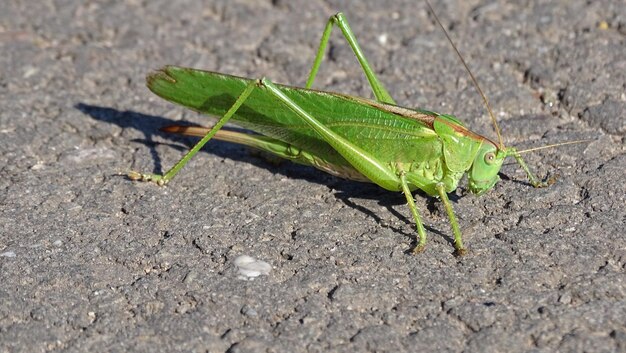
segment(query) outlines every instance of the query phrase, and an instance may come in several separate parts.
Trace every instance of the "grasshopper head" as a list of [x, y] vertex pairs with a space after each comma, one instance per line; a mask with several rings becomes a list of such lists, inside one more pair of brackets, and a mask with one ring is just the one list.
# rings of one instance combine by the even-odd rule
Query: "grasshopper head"
[[469, 185], [470, 192], [479, 195], [492, 188], [497, 182], [499, 178], [498, 174], [504, 160], [507, 155], [505, 151], [500, 150], [491, 141], [485, 140], [480, 148], [468, 173]]

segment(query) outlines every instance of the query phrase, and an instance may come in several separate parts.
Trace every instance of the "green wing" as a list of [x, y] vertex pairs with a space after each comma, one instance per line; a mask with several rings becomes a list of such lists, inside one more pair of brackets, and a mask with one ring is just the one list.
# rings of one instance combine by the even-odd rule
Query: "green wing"
[[[382, 161], [397, 162], [418, 162], [431, 159], [441, 151], [441, 144], [435, 132], [427, 122], [398, 113], [404, 111], [418, 115], [423, 112], [392, 106], [385, 110], [385, 105], [365, 99], [316, 90], [310, 90], [279, 85], [280, 89], [291, 99], [305, 110], [334, 131]], [[187, 107], [199, 112], [215, 116], [222, 116], [231, 106], [244, 89], [253, 80], [218, 73], [186, 68], [168, 66], [147, 77], [147, 84], [150, 90], [164, 99]], [[230, 121], [242, 127], [290, 144], [319, 156], [334, 159], [342, 159], [337, 152], [312, 130], [297, 116], [263, 90], [254, 90]]]

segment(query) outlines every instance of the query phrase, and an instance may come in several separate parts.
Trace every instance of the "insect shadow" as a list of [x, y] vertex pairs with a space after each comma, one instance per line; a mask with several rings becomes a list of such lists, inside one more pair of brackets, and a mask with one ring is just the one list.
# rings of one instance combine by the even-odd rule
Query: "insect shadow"
[[[401, 229], [387, 222], [363, 205], [355, 203], [353, 199], [375, 200], [381, 206], [385, 208], [404, 223], [411, 224], [409, 218], [397, 211], [393, 206], [406, 205], [406, 199], [401, 193], [390, 193], [374, 184], [345, 180], [328, 174], [308, 166], [303, 166], [254, 151], [249, 148], [223, 141], [214, 140], [204, 151], [220, 157], [242, 162], [250, 163], [256, 167], [263, 168], [290, 178], [296, 178], [323, 185], [336, 190], [334, 196], [349, 207], [356, 209], [371, 217], [380, 225], [415, 241], [413, 230]], [[195, 125], [191, 122], [174, 120], [158, 116], [146, 114], [130, 110], [121, 111], [113, 108], [80, 103], [73, 106], [78, 110], [96, 120], [116, 125], [122, 128], [130, 128], [141, 132], [145, 138], [135, 139], [131, 141], [143, 144], [148, 147], [154, 162], [154, 173], [162, 173], [163, 168], [161, 159], [156, 149], [157, 145], [166, 145], [184, 153], [195, 143], [196, 139], [159, 131], [156, 127], [185, 124]], [[439, 230], [426, 226], [427, 230], [443, 238], [450, 243], [454, 245], [454, 239]], [[444, 212], [438, 209], [434, 199], [427, 198], [430, 214]], [[458, 196], [451, 194], [450, 199], [454, 202], [458, 201]], [[163, 143], [163, 139], [170, 140], [172, 143]]]

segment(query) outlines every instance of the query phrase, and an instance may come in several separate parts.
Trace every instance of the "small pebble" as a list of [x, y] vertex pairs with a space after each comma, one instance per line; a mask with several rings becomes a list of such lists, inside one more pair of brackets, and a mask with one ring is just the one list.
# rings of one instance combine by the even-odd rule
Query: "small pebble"
[[270, 264], [261, 260], [257, 260], [247, 255], [242, 255], [237, 257], [234, 261], [235, 266], [237, 267], [240, 279], [247, 280], [251, 280], [261, 275], [268, 275], [272, 268]]

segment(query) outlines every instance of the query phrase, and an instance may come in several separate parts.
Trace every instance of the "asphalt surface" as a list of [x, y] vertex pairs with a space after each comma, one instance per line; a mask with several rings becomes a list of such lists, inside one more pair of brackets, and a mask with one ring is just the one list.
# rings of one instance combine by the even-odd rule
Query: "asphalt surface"
[[[98, 351], [201, 352], [367, 351], [372, 352], [444, 351], [457, 352], [611, 352], [626, 351], [626, 175], [626, 8], [623, 1], [433, 1], [433, 5], [473, 69], [496, 112], [507, 144], [527, 148], [583, 138], [593, 142], [528, 153], [526, 161], [539, 176], [558, 175], [558, 182], [547, 189], [532, 189], [514, 160], [503, 166], [501, 183], [480, 198], [469, 194], [464, 183], [451, 197], [470, 253], [464, 257], [454, 257], [449, 224], [441, 203], [416, 193], [417, 204], [428, 228], [429, 244], [424, 253], [413, 256], [414, 225], [402, 196], [371, 185], [341, 180], [313, 169], [286, 163], [279, 165], [240, 146], [212, 142], [166, 187], [129, 181], [123, 174], [132, 169], [158, 173], [170, 167], [195, 140], [159, 134], [158, 127], [181, 121], [206, 124], [207, 118], [160, 100], [145, 88], [145, 75], [168, 63], [251, 77], [267, 76], [276, 82], [303, 85], [328, 15], [343, 10], [377, 73], [399, 104], [455, 114], [475, 131], [493, 137], [494, 131], [470, 80], [421, 1], [327, 1], [25, 1], [11, 0], [0, 3], [0, 352]], [[343, 39], [336, 30], [316, 84], [317, 88], [371, 97], [366, 81]], [[234, 261], [259, 264], [263, 271], [238, 268]]]

